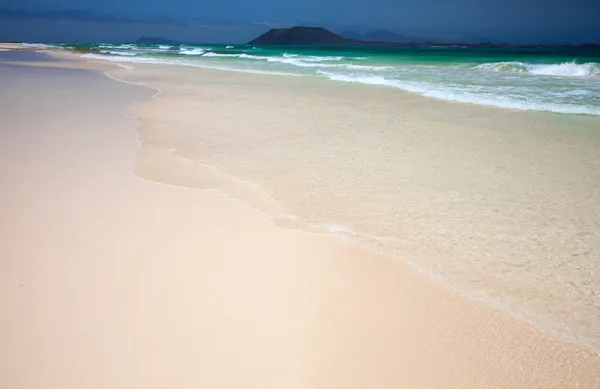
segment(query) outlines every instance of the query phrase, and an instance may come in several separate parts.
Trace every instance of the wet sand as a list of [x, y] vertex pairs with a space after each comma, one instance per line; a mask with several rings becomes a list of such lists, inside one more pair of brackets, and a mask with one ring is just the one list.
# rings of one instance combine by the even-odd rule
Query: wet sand
[[[147, 158], [141, 166], [135, 120], [122, 114], [137, 102], [149, 102], [155, 91], [110, 80], [98, 71], [57, 68], [52, 62], [33, 65], [0, 63], [0, 88], [12, 91], [1, 95], [0, 176], [3, 185], [0, 200], [0, 306], [4, 319], [0, 324], [0, 386], [14, 388], [358, 388], [597, 388], [600, 384], [600, 359], [574, 346], [557, 341], [526, 324], [441, 286], [403, 263], [386, 259], [328, 234], [314, 234], [277, 227], [268, 213], [260, 212], [220, 192], [189, 189], [144, 180], [133, 174], [134, 166], [160, 169], [161, 164]], [[219, 121], [206, 122], [218, 131]], [[215, 89], [227, 97], [230, 89]]]
[[535, 325], [538, 329], [596, 352], [600, 350], [600, 308], [598, 304], [600, 248], [600, 142], [598, 117], [515, 111], [429, 99], [392, 88], [330, 82], [326, 79], [249, 74], [182, 67], [130, 64], [133, 68], [108, 72], [115, 78], [158, 88], [163, 92], [155, 99], [138, 104], [129, 112], [140, 120], [140, 147], [135, 169], [137, 175], [158, 182], [197, 188], [222, 188], [256, 208], [271, 214], [278, 224], [307, 231], [330, 231], [429, 273], [460, 292]]

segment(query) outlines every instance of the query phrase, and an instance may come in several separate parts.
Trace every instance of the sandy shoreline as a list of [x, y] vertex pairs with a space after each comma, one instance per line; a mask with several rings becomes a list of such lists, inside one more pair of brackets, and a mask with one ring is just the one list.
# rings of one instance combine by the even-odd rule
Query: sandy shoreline
[[[194, 188], [221, 188], [254, 207], [271, 214], [280, 225], [307, 230], [331, 230], [362, 243], [433, 274], [446, 285], [562, 339], [596, 351], [600, 349], [600, 311], [592, 297], [600, 286], [593, 276], [599, 245], [600, 195], [594, 182], [600, 173], [600, 139], [596, 134], [598, 118], [521, 112], [435, 100], [389, 88], [336, 83], [324, 79], [256, 75], [207, 69], [135, 64], [135, 68], [108, 72], [112, 77], [136, 84], [149, 85], [163, 91], [159, 98], [137, 104], [129, 113], [142, 120], [138, 132], [142, 143], [135, 166], [136, 175], [161, 183]], [[385, 244], [367, 237], [381, 237], [396, 244]], [[300, 215], [301, 223], [285, 217], [289, 214]]]
[[[0, 308], [7, 319], [0, 326], [0, 386], [20, 388], [78, 387], [151, 388], [399, 388], [541, 388], [598, 387], [600, 383], [600, 359], [569, 344], [559, 342], [488, 307], [446, 289], [401, 263], [392, 262], [331, 236], [309, 234], [275, 227], [269, 217], [219, 193], [166, 186], [142, 180], [132, 175], [136, 146], [135, 121], [121, 114], [135, 102], [148, 101], [154, 91], [111, 81], [96, 71], [83, 72], [63, 68], [82, 64], [47, 63], [2, 65], [1, 87], [14, 93], [2, 98], [2, 115], [8, 127], [0, 133], [1, 178], [3, 182], [1, 231]], [[115, 69], [114, 65], [91, 61], [91, 69]]]

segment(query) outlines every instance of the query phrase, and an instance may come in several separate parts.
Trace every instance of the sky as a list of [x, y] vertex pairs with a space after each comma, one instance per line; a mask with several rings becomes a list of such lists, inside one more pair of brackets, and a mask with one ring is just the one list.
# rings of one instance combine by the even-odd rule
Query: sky
[[5, 8], [39, 12], [54, 11], [79, 10], [95, 14], [114, 14], [136, 18], [170, 17], [177, 19], [192, 19], [213, 22], [260, 22], [269, 24], [310, 24], [340, 29], [361, 28], [382, 28], [405, 34], [444, 38], [456, 37], [466, 39], [521, 42], [578, 43], [589, 41], [600, 43], [600, 0], [376, 0], [265, 0], [259, 1], [235, 0], [10, 0], [0, 0], [0, 9]]

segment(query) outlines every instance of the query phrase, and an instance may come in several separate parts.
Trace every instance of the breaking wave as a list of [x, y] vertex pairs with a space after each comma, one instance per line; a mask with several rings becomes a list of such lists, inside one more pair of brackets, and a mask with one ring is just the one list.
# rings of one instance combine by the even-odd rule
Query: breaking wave
[[600, 77], [600, 64], [593, 62], [579, 64], [573, 61], [556, 64], [532, 64], [520, 62], [506, 62], [484, 63], [475, 66], [475, 69], [499, 72], [509, 72], [528, 73], [536, 75], [571, 77]]
[[442, 100], [477, 104], [511, 109], [541, 111], [566, 114], [577, 114], [600, 115], [600, 108], [593, 106], [589, 106], [578, 104], [561, 103], [542, 101], [537, 101], [530, 99], [520, 99], [513, 97], [499, 96], [491, 89], [486, 93], [482, 93], [481, 88], [474, 88], [474, 90], [469, 90], [464, 87], [458, 88], [449, 85], [445, 85], [423, 82], [406, 81], [386, 78], [379, 75], [347, 75], [325, 72], [318, 72], [331, 80], [336, 81], [359, 83], [369, 85], [377, 85], [393, 87], [425, 96]]
[[179, 50], [179, 54], [186, 55], [202, 55], [206, 53], [206, 51], [205, 49], [195, 48], [182, 48]]

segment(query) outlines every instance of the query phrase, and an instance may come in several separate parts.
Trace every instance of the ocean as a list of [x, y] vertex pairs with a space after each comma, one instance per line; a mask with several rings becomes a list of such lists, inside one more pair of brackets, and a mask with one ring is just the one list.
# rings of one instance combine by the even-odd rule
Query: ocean
[[101, 44], [97, 45], [65, 45], [84, 51], [94, 51], [87, 56], [99, 55], [103, 58], [131, 62], [162, 63], [259, 73], [319, 77], [335, 81], [387, 86], [439, 99], [523, 110], [531, 110], [570, 114], [600, 115], [600, 50], [584, 49], [497, 49], [454, 47], [418, 47], [414, 48], [368, 47], [258, 47], [239, 45], [162, 45]]
[[[65, 45], [86, 57], [119, 61], [125, 68], [111, 73], [117, 78], [158, 88], [167, 96], [136, 107], [129, 113], [140, 119], [140, 147], [136, 170], [138, 176], [169, 184], [208, 189], [220, 189], [273, 216], [273, 221], [281, 226], [334, 234], [406, 263], [475, 300], [482, 301], [559, 338], [566, 339], [600, 355], [600, 91], [600, 51], [565, 49], [396, 48], [260, 47], [230, 45]], [[135, 63], [174, 65], [152, 67]], [[257, 200], [259, 191], [270, 201]]]

